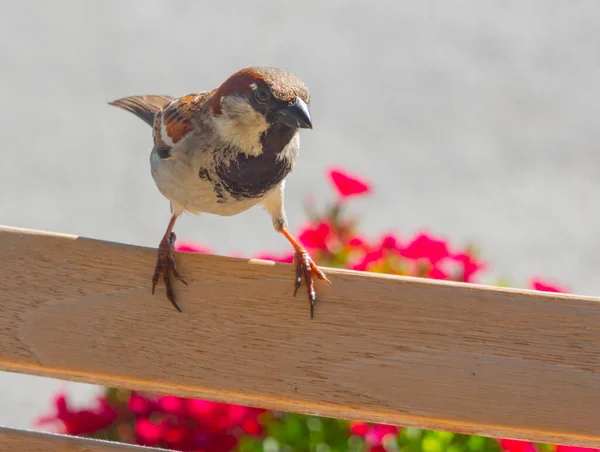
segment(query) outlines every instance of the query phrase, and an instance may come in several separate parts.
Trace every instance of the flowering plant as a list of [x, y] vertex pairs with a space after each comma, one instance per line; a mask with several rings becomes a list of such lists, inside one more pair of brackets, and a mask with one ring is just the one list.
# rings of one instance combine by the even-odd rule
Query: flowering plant
[[[226, 452], [233, 450], [248, 451], [308, 450], [331, 451], [388, 451], [397, 450], [435, 452], [447, 451], [458, 452], [500, 451], [513, 452], [581, 452], [592, 449], [550, 445], [504, 439], [498, 441], [483, 437], [334, 419], [280, 412], [201, 400], [106, 388], [95, 403], [83, 409], [75, 409], [69, 405], [66, 394], [58, 394], [54, 401], [54, 413], [36, 420], [38, 427], [56, 423], [59, 432], [69, 434], [184, 451]], [[319, 265], [364, 271], [468, 282], [474, 282], [486, 265], [476, 255], [472, 247], [456, 248], [440, 237], [423, 230], [402, 241], [394, 232], [370, 239], [361, 234], [356, 219], [349, 218], [345, 209], [350, 198], [368, 195], [372, 190], [368, 182], [341, 169], [328, 170], [327, 175], [337, 195], [336, 200], [321, 213], [312, 205], [307, 205], [308, 221], [297, 236]], [[544, 291], [564, 292], [561, 288], [534, 277], [531, 282], [531, 288]], [[294, 254], [262, 253], [257, 258], [292, 263]], [[193, 243], [177, 242], [178, 251], [201, 252], [210, 251]]]

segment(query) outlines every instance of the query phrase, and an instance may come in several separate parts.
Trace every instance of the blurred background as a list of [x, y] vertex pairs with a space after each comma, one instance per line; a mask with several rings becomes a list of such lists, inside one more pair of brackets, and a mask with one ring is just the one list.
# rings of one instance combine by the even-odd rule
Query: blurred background
[[[0, 169], [0, 224], [61, 232], [156, 247], [169, 220], [168, 202], [157, 191], [149, 172], [150, 128], [132, 115], [109, 106], [106, 102], [125, 95], [153, 93], [179, 95], [215, 87], [234, 71], [248, 65], [276, 65], [298, 74], [311, 89], [314, 130], [302, 134], [302, 151], [294, 174], [287, 180], [286, 199], [289, 220], [294, 230], [304, 221], [303, 200], [311, 193], [319, 203], [334, 196], [323, 175], [334, 164], [371, 181], [375, 190], [371, 196], [351, 203], [367, 235], [396, 230], [403, 238], [424, 228], [457, 244], [476, 243], [489, 267], [487, 283], [502, 277], [523, 288], [531, 276], [542, 276], [580, 294], [599, 295], [600, 261], [600, 152], [600, 1], [563, 2], [556, 0], [458, 2], [359, 1], [239, 2], [76, 0], [0, 1], [1, 126], [3, 142]], [[204, 245], [221, 254], [249, 255], [262, 251], [288, 251], [287, 241], [273, 231], [267, 214], [259, 208], [233, 218], [184, 216], [176, 225], [177, 237]], [[0, 424], [28, 428], [36, 415], [49, 410], [51, 393], [63, 386], [78, 400], [87, 400], [94, 387], [0, 372]]]

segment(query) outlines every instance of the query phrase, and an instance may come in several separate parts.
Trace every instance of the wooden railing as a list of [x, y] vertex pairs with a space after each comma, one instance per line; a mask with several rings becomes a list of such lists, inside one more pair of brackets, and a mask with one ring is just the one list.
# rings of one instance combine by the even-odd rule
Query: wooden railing
[[[177, 313], [163, 295], [151, 296], [148, 278], [154, 267], [156, 250], [65, 235], [4, 227], [0, 230], [0, 370], [55, 377], [69, 380], [326, 416], [544, 442], [600, 447], [600, 300], [595, 298], [327, 269], [333, 285], [320, 284], [316, 318], [311, 321], [306, 299], [292, 296], [291, 265], [181, 252], [176, 257], [189, 285], [177, 287], [182, 313]], [[0, 451], [62, 450], [85, 451], [148, 450], [129, 446], [5, 428], [0, 430]]]

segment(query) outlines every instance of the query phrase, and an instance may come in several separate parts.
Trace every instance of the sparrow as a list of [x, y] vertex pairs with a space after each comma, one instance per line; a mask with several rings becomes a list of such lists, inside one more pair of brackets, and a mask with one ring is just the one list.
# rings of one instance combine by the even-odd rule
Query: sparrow
[[295, 75], [275, 67], [246, 67], [232, 74], [216, 89], [192, 93], [178, 98], [164, 95], [145, 95], [124, 97], [108, 103], [131, 112], [152, 127], [153, 146], [150, 155], [151, 174], [159, 191], [170, 203], [171, 218], [158, 247], [158, 256], [152, 280], [152, 294], [162, 275], [168, 300], [181, 313], [173, 287], [175, 279], [187, 285], [178, 271], [174, 257], [176, 235], [173, 231], [177, 218], [184, 212], [196, 215], [203, 213], [225, 216], [235, 215], [261, 204], [270, 215], [274, 229], [285, 237], [293, 247], [295, 267], [294, 297], [304, 279], [310, 304], [310, 315], [313, 319], [316, 300], [314, 284], [315, 278], [331, 283], [314, 262], [306, 250], [289, 232], [284, 205], [284, 191], [286, 178], [293, 170], [299, 150], [299, 129], [313, 129], [309, 107], [310, 93], [304, 83]]

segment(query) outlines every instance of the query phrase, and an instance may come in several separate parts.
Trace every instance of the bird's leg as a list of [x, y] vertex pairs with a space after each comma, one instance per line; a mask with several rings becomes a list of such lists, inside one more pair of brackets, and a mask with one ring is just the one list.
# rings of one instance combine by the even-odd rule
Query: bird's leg
[[155, 287], [161, 275], [165, 284], [167, 297], [176, 309], [180, 312], [182, 312], [175, 300], [175, 295], [173, 289], [171, 275], [176, 279], [187, 285], [187, 284], [181, 277], [176, 267], [174, 256], [174, 246], [176, 238], [176, 234], [172, 230], [178, 215], [173, 215], [170, 221], [166, 231], [159, 245], [157, 261], [152, 281], [152, 293], [154, 295]]
[[303, 279], [304, 279], [310, 303], [310, 313], [312, 319], [314, 315], [314, 309], [316, 301], [316, 293], [314, 287], [313, 275], [319, 279], [331, 284], [324, 273], [319, 269], [302, 245], [290, 234], [286, 227], [284, 227], [279, 230], [288, 240], [293, 246], [295, 251], [294, 258], [296, 268], [294, 296], [296, 296], [298, 290], [301, 285]]

